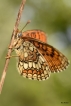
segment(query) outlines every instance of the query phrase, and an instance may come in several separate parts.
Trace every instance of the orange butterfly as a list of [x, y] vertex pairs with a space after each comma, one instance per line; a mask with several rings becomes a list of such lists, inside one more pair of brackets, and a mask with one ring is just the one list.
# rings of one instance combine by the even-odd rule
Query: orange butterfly
[[19, 56], [18, 61], [18, 70], [19, 72], [23, 77], [35, 80], [44, 80], [49, 78], [50, 74], [51, 73], [55, 72], [59, 72], [66, 69], [69, 63], [67, 58], [59, 51], [52, 46], [46, 43], [46, 36], [44, 32], [40, 30], [30, 30], [23, 32], [21, 32], [18, 30], [14, 40], [14, 45], [13, 45], [17, 55]]

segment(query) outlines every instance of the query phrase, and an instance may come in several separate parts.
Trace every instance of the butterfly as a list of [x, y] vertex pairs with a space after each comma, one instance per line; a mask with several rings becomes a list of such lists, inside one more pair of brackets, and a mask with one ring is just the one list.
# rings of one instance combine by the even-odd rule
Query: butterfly
[[29, 79], [37, 80], [41, 81], [42, 80], [48, 79], [51, 73], [58, 72], [60, 72], [64, 70], [68, 67], [69, 63], [68, 59], [59, 51], [55, 48], [52, 46], [46, 43], [46, 35], [43, 31], [39, 30], [29, 30], [24, 32], [17, 30], [17, 31], [16, 35], [14, 39], [14, 43], [13, 45], [15, 50], [18, 57], [18, 65], [17, 63], [18, 70], [21, 76], [22, 76]]

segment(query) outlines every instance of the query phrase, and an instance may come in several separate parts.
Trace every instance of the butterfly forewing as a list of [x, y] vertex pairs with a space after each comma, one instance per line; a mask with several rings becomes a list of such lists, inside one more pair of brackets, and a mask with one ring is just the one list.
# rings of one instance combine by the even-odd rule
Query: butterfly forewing
[[46, 42], [46, 34], [41, 30], [29, 30], [27, 31], [26, 31], [22, 33], [23, 37], [27, 37], [28, 39], [28, 37], [33, 38], [39, 40], [43, 42]]
[[33, 44], [44, 57], [46, 59], [47, 63], [48, 64], [51, 71], [52, 72], [58, 72], [66, 69], [69, 63], [68, 59], [59, 51], [52, 46], [48, 44], [42, 42], [32, 39], [28, 40]]

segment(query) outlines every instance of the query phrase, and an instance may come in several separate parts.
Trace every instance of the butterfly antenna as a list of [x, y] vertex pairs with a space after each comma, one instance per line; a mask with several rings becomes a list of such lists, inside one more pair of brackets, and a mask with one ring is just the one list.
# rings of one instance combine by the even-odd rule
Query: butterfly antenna
[[24, 27], [22, 28], [21, 33], [22, 31], [31, 21], [32, 20], [28, 20]]

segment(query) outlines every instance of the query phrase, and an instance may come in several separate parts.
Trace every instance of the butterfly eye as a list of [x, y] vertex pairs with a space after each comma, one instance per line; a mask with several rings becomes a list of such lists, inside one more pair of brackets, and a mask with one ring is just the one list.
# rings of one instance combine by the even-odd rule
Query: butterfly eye
[[18, 37], [21, 37], [22, 35], [21, 31], [19, 34], [18, 32]]

